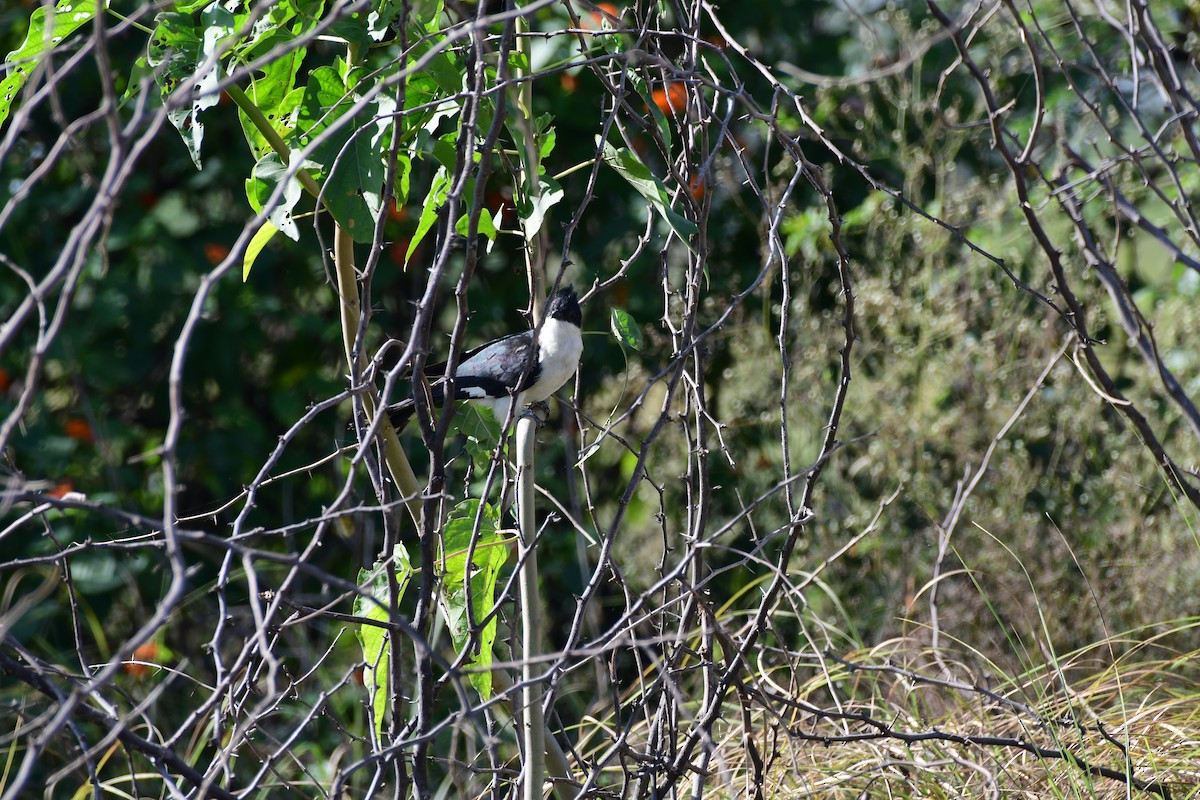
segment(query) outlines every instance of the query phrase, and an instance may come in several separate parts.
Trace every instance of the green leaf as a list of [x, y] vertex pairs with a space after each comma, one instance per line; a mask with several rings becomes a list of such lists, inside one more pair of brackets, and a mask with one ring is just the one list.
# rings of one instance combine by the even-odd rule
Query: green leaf
[[[376, 738], [380, 736], [386, 716], [390, 670], [391, 638], [386, 629], [373, 625], [360, 624], [356, 632], [366, 664], [363, 677], [373, 715]], [[359, 570], [358, 585], [368, 596], [356, 596], [353, 606], [353, 615], [381, 622], [388, 622], [390, 603], [386, 567], [382, 560], [375, 562], [370, 570]], [[413, 571], [408, 552], [402, 545], [396, 545], [393, 553], [398, 589], [395, 603], [399, 604], [410, 581]]]
[[94, 0], [60, 0], [54, 7], [41, 6], [32, 11], [25, 40], [19, 48], [8, 53], [4, 62], [9, 74], [0, 83], [0, 126], [7, 119], [14, 99], [34, 69], [48, 53], [52, 51], [79, 28], [93, 19], [98, 3]]
[[243, 282], [247, 281], [254, 262], [263, 249], [279, 230], [269, 220], [264, 220], [258, 231], [254, 235], [247, 246], [243, 262]]
[[[484, 235], [488, 240], [486, 251], [490, 253], [498, 234], [491, 212], [485, 207], [480, 210], [478, 225], [478, 233]], [[464, 214], [456, 223], [455, 228], [457, 234], [466, 237], [469, 233], [469, 227], [470, 215]]]
[[615, 148], [605, 140], [602, 144], [604, 161], [615, 170], [640, 194], [644, 197], [691, 250], [690, 238], [698, 232], [697, 225], [672, 209], [670, 205], [669, 195], [664, 185], [634, 153], [626, 148]]
[[246, 181], [247, 196], [251, 206], [258, 213], [266, 208], [277, 185], [282, 181], [286, 181], [282, 197], [268, 211], [268, 220], [278, 229], [294, 241], [299, 241], [299, 231], [291, 212], [303, 193], [300, 183], [294, 176], [289, 177], [289, 170], [278, 154], [273, 151], [260, 158], [253, 168], [251, 178]]
[[[245, 93], [264, 115], [281, 138], [288, 138], [292, 131], [292, 116], [301, 103], [304, 93], [303, 87], [295, 87], [295, 80], [306, 53], [306, 48], [298, 48], [267, 63], [260, 72], [253, 76]], [[257, 158], [270, 151], [271, 146], [259, 130], [239, 107], [239, 119], [250, 147]], [[265, 40], [262, 44], [284, 48], [294, 39], [290, 33], [280, 33]]]
[[515, 74], [527, 74], [530, 70], [530, 66], [529, 57], [523, 52], [514, 48], [509, 55], [509, 66], [511, 71]]
[[443, 8], [443, 0], [416, 0], [412, 5], [417, 22], [427, 33], [435, 33], [440, 25], [440, 19]]
[[441, 0], [419, 0], [409, 3], [404, 0], [377, 0], [374, 10], [367, 16], [367, 33], [373, 41], [379, 42], [385, 37], [391, 26], [399, 22], [405, 5], [410, 3], [410, 12], [407, 21], [410, 30], [432, 33], [438, 31], [443, 4]]
[[165, 103], [186, 82], [194, 78], [189, 103], [174, 103], [167, 116], [179, 132], [197, 169], [201, 168], [200, 150], [205, 129], [199, 117], [200, 112], [217, 104], [219, 100], [218, 86], [222, 73], [221, 61], [214, 56], [223, 49], [225, 39], [233, 34], [236, 21], [233, 14], [215, 2], [204, 9], [201, 26], [197, 27], [189, 14], [161, 13], [156, 18], [156, 27], [151, 37], [147, 57], [148, 64], [155, 69], [155, 74]]
[[501, 420], [497, 420], [492, 410], [474, 403], [467, 402], [461, 404], [453, 419], [452, 428], [459, 434], [465, 437], [464, 449], [477, 466], [489, 463], [496, 448], [501, 443]]
[[[367, 103], [345, 90], [336, 67], [320, 67], [311, 71], [300, 107], [297, 125], [297, 140], [302, 147], [307, 147], [326, 133], [307, 158], [320, 169], [319, 178], [324, 180], [323, 198], [335, 219], [357, 242], [370, 242], [373, 238], [375, 221], [382, 208], [382, 190], [386, 175], [386, 155], [390, 142], [391, 117], [395, 110], [394, 101], [384, 96]], [[341, 123], [336, 131], [329, 130], [335, 122]], [[352, 116], [348, 122], [342, 118]]]
[[402, 152], [397, 154], [397, 165], [394, 192], [395, 198], [398, 203], [402, 205], [407, 203], [410, 189], [412, 168], [412, 158], [407, 154]]
[[672, 135], [670, 122], [659, 107], [653, 100], [653, 92], [642, 77], [640, 73], [635, 70], [630, 70], [625, 73], [631, 85], [642, 98], [654, 121], [662, 138], [669, 152], [672, 144]]
[[336, 16], [332, 24], [326, 29], [327, 35], [338, 38], [351, 45], [364, 48], [368, 47], [371, 43], [371, 36], [368, 28], [367, 15], [361, 11], [351, 14], [342, 13]]
[[643, 338], [639, 327], [636, 321], [628, 312], [618, 307], [612, 307], [610, 314], [610, 327], [614, 336], [623, 347], [628, 347], [634, 350], [641, 351], [643, 344]]
[[435, 175], [425, 199], [417, 227], [411, 238], [408, 250], [405, 256], [405, 268], [419, 245], [436, 222], [438, 211], [445, 202], [448, 194], [449, 184], [449, 177], [445, 168], [441, 167]]
[[539, 159], [543, 160], [549, 156], [555, 147], [556, 141], [556, 130], [552, 127], [550, 127], [538, 137], [539, 151]]
[[[493, 660], [493, 651], [498, 619], [493, 615], [482, 627], [478, 627], [494, 608], [497, 577], [508, 556], [507, 542], [499, 532], [499, 514], [494, 507], [475, 499], [461, 501], [451, 512], [443, 535], [443, 561], [445, 568], [443, 583], [448, 625], [455, 647], [461, 651], [472, 642], [471, 622], [478, 628], [475, 649], [467, 655], [467, 666], [483, 668], [470, 674], [471, 683], [485, 700], [491, 697], [492, 677], [489, 668]], [[477, 514], [479, 516], [477, 537], [475, 529]], [[468, 552], [472, 556], [468, 565]]]

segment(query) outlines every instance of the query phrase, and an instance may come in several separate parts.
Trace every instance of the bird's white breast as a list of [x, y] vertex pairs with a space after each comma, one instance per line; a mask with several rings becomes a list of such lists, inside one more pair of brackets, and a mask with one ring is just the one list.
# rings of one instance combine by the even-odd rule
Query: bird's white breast
[[572, 377], [576, 371], [582, 354], [583, 346], [581, 331], [579, 327], [568, 322], [552, 318], [545, 321], [539, 333], [538, 340], [541, 372], [536, 383], [528, 388], [522, 395], [521, 401], [523, 405], [546, 400]]

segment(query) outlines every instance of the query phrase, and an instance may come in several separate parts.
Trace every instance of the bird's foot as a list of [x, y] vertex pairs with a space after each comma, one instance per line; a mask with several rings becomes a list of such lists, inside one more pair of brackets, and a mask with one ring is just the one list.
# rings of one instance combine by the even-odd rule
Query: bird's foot
[[522, 412], [521, 416], [531, 418], [539, 429], [545, 424], [549, 414], [549, 404], [545, 401], [539, 401], [525, 407]]

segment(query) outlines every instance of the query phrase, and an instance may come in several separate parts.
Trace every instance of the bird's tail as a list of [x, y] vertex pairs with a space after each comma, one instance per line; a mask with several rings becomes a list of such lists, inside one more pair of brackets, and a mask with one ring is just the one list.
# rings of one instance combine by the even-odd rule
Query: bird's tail
[[405, 427], [412, 418], [415, 412], [415, 404], [412, 399], [408, 399], [387, 407], [389, 418], [394, 428], [399, 432]]
[[[387, 409], [391, 423], [398, 433], [402, 431], [415, 415], [415, 403], [412, 397], [391, 405]], [[444, 401], [444, 388], [440, 385], [436, 384], [430, 387], [432, 404], [439, 407]]]

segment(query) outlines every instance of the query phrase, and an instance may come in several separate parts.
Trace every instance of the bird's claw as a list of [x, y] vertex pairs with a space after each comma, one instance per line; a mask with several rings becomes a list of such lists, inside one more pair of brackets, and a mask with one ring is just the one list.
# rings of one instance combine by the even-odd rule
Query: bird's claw
[[539, 401], [525, 407], [522, 412], [521, 416], [531, 418], [539, 429], [545, 424], [549, 414], [549, 404], [545, 401]]

